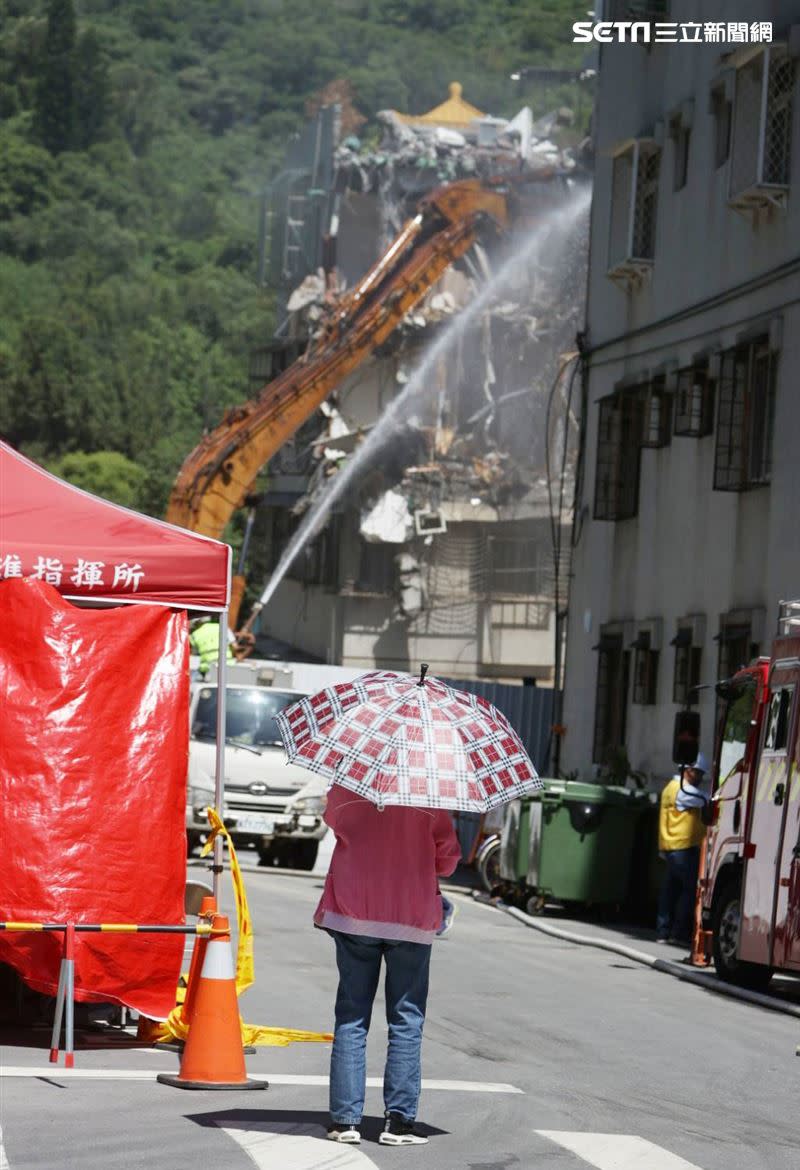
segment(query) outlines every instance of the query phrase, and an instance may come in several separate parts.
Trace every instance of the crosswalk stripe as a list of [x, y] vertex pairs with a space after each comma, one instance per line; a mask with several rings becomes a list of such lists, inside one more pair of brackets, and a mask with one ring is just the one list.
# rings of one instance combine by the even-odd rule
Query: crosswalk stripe
[[698, 1166], [641, 1137], [631, 1135], [535, 1130], [537, 1134], [570, 1151], [598, 1170], [702, 1170]]
[[3, 1142], [2, 1128], [0, 1125], [0, 1170], [10, 1170], [9, 1163], [7, 1159]]
[[222, 1131], [236, 1142], [248, 1155], [258, 1170], [315, 1170], [375, 1170], [376, 1164], [359, 1147], [328, 1142], [319, 1126], [311, 1126], [307, 1123], [247, 1122], [247, 1129], [236, 1129], [217, 1123]]
[[[43, 1078], [51, 1080], [117, 1080], [148, 1081], [153, 1080], [164, 1070], [132, 1069], [72, 1068], [68, 1069], [53, 1065], [43, 1067], [13, 1066], [0, 1067], [0, 1078]], [[423, 1079], [421, 1088], [434, 1091], [466, 1092], [496, 1094], [522, 1094], [523, 1090], [507, 1083], [499, 1083], [453, 1080]], [[256, 1071], [252, 1075], [252, 1080], [266, 1079], [272, 1085], [328, 1086], [329, 1078], [325, 1075], [314, 1075], [261, 1073]], [[369, 1088], [380, 1088], [383, 1084], [382, 1078], [371, 1077], [366, 1080]]]

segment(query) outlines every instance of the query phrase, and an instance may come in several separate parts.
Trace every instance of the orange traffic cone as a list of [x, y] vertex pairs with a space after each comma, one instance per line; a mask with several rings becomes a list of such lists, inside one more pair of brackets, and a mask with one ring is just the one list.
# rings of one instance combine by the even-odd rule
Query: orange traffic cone
[[178, 1075], [158, 1074], [158, 1082], [186, 1089], [266, 1089], [269, 1083], [264, 1080], [254, 1081], [247, 1078], [242, 1046], [241, 1031], [228, 917], [215, 915], [212, 921], [212, 933], [207, 942], [202, 969], [193, 1006], [191, 1024]]
[[[198, 983], [203, 965], [208, 936], [200, 935], [195, 938], [184, 999], [170, 1016], [171, 1021], [175, 1017], [178, 1028], [182, 1031], [190, 1026]], [[212, 894], [203, 897], [198, 917], [199, 921], [210, 925], [217, 911], [216, 900]], [[185, 1045], [185, 1039], [170, 1038], [156, 1040], [153, 1045], [159, 1049], [182, 1053]]]

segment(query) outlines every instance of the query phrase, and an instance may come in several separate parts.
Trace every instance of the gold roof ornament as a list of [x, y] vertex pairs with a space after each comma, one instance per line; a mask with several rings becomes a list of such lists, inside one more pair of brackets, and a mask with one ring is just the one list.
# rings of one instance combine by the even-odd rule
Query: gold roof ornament
[[467, 127], [477, 119], [485, 118], [486, 114], [462, 98], [462, 85], [458, 82], [451, 82], [449, 86], [449, 99], [422, 115], [410, 115], [397, 112], [397, 116], [404, 124], [448, 127], [461, 130]]

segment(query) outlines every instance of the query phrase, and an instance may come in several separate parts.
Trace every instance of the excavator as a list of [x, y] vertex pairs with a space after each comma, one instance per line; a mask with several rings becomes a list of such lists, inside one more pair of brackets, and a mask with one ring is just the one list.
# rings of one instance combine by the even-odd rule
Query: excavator
[[[204, 437], [184, 461], [171, 493], [166, 515], [169, 522], [218, 539], [234, 513], [252, 500], [256, 478], [260, 471], [338, 385], [382, 345], [447, 268], [466, 252], [488, 228], [503, 233], [509, 226], [521, 201], [522, 184], [551, 180], [561, 174], [551, 167], [537, 171], [496, 178], [459, 180], [430, 191], [388, 249], [359, 282], [327, 309], [316, 335], [303, 355], [244, 404], [228, 410], [220, 424]], [[245, 587], [242, 560], [233, 579], [229, 623], [235, 631]], [[253, 504], [247, 521], [252, 526]]]

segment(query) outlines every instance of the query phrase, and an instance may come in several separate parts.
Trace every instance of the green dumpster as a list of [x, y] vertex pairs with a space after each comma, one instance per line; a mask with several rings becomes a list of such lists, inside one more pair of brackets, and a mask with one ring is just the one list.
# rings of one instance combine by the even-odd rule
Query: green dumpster
[[629, 896], [631, 865], [639, 837], [648, 794], [618, 787], [558, 779], [543, 779], [543, 792], [508, 805], [504, 822], [501, 849], [501, 875], [504, 881], [512, 882], [528, 895], [568, 902], [588, 904], [624, 904]]

